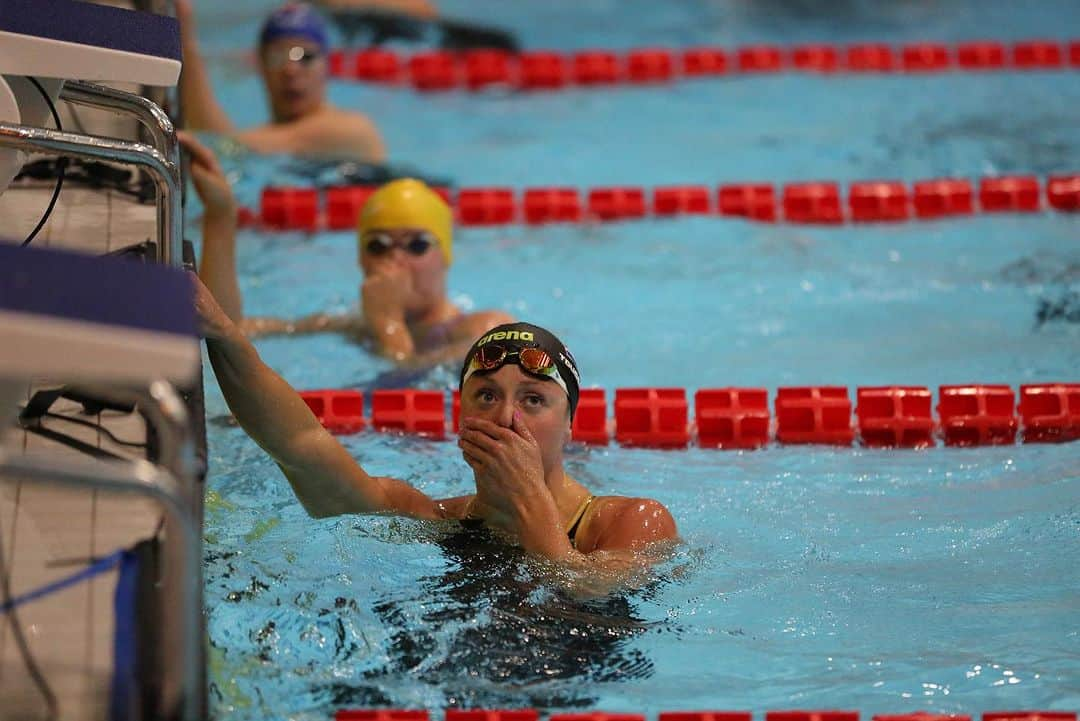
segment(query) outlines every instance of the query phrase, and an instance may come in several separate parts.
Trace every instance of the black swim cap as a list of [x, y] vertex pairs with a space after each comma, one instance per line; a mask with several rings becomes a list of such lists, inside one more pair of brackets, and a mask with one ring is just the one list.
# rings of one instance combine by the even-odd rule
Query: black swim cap
[[523, 322], [499, 325], [487, 332], [473, 344], [466, 355], [460, 374], [459, 391], [467, 379], [477, 372], [487, 372], [474, 361], [481, 348], [495, 343], [507, 351], [506, 358], [491, 371], [507, 363], [522, 365], [518, 354], [522, 349], [537, 348], [546, 352], [554, 363], [556, 375], [531, 374], [554, 381], [566, 392], [572, 419], [578, 403], [580, 378], [576, 362], [568, 349], [555, 335], [541, 327]]

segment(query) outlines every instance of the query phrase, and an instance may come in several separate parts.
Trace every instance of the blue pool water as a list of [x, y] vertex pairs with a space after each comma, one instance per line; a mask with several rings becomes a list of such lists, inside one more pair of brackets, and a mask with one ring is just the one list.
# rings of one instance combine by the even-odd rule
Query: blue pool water
[[[455, 531], [384, 518], [307, 519], [275, 465], [226, 420], [220, 392], [210, 387], [211, 463], [205, 566], [215, 716], [233, 719], [323, 719], [342, 706], [595, 708], [652, 713], [675, 709], [833, 707], [875, 712], [1080, 707], [1080, 444], [912, 451], [774, 447], [755, 453], [570, 448], [567, 471], [597, 492], [655, 496], [671, 507], [685, 542], [644, 589], [597, 601], [575, 602], [557, 590], [542, 567]], [[588, 386], [732, 386], [1010, 383], [1080, 379], [1080, 310], [1080, 249], [1076, 216], [1041, 214], [869, 227], [814, 228], [702, 218], [603, 225], [458, 231], [450, 289], [466, 307], [498, 307], [556, 330], [574, 350]], [[420, 96], [407, 90], [333, 84], [334, 102], [369, 112], [383, 128], [394, 161], [467, 185], [640, 184], [969, 176], [1007, 172], [1068, 173], [1080, 167], [1080, 75], [1055, 72], [915, 77], [779, 77], [685, 82], [659, 88], [574, 91], [527, 96], [505, 94]], [[898, 2], [787, 2], [541, 3], [440, 2], [448, 14], [485, 19], [517, 30], [526, 47], [576, 48], [660, 45], [1055, 38], [1080, 25], [1076, 3]], [[249, 313], [291, 315], [355, 305], [359, 280], [351, 234], [244, 234], [240, 238], [241, 283]], [[263, 357], [297, 387], [369, 387], [386, 382], [389, 364], [335, 335], [258, 341]], [[370, 472], [403, 477], [436, 497], [470, 492], [470, 474], [453, 443], [363, 434], [342, 440]], [[229, 53], [251, 42], [261, 4], [198, 8], [215, 79], [240, 125], [263, 121], [259, 84]], [[242, 200], [254, 205], [263, 184], [300, 180], [287, 161], [227, 157]], [[444, 367], [415, 380], [414, 385], [450, 389], [457, 369]]]

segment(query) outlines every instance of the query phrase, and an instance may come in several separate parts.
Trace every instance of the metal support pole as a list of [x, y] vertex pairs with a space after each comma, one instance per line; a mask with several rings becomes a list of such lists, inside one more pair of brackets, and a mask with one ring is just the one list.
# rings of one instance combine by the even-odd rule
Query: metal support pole
[[[175, 131], [172, 121], [160, 106], [141, 96], [94, 83], [67, 80], [59, 92], [60, 99], [80, 105], [109, 110], [134, 117], [146, 127], [153, 139], [153, 145], [164, 155], [167, 160], [179, 168], [179, 154]], [[179, 175], [176, 179], [179, 187]]]
[[26, 151], [128, 163], [147, 168], [158, 192], [157, 203], [157, 234], [162, 261], [178, 268], [182, 267], [182, 233], [178, 167], [161, 152], [147, 145], [98, 136], [72, 133], [5, 123], [0, 123], [0, 147], [9, 147]]
[[144, 495], [158, 501], [166, 512], [166, 558], [170, 568], [167, 578], [175, 580], [179, 607], [171, 610], [165, 605], [166, 612], [174, 613], [175, 617], [165, 619], [166, 627], [174, 626], [181, 664], [178, 672], [167, 667], [162, 692], [166, 717], [197, 721], [201, 711], [202, 687], [202, 659], [201, 606], [198, 601], [201, 588], [201, 563], [199, 545], [199, 531], [190, 512], [181, 483], [169, 472], [146, 461], [99, 463], [94, 464], [66, 462], [55, 458], [16, 454], [0, 446], [0, 476], [15, 477], [22, 481], [51, 483], [79, 489], [93, 488]]

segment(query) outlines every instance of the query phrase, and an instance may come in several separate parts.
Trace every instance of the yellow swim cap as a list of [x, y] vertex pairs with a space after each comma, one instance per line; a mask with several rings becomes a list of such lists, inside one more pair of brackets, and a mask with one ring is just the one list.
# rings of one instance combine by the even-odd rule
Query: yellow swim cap
[[395, 228], [410, 227], [420, 228], [429, 231], [437, 239], [447, 264], [452, 261], [452, 233], [453, 219], [451, 209], [441, 197], [422, 181], [404, 177], [382, 185], [363, 205], [358, 218], [358, 232], [361, 237], [370, 230], [377, 229], [390, 230]]

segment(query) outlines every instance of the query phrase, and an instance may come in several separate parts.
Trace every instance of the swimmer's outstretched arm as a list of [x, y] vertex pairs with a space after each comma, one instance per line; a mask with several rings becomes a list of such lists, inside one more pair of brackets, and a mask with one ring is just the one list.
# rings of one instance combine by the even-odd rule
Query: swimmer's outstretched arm
[[229, 318], [250, 336], [303, 333], [346, 332], [361, 338], [364, 333], [363, 318], [357, 313], [338, 315], [316, 314], [295, 321], [270, 317], [245, 317], [237, 276], [236, 261], [237, 204], [228, 181], [214, 153], [190, 133], [180, 130], [177, 134], [181, 144], [190, 154], [192, 179], [196, 190], [204, 206], [202, 251], [199, 266], [200, 277]]
[[190, 0], [176, 0], [176, 14], [179, 23], [183, 57], [183, 69], [179, 81], [180, 98], [184, 113], [185, 128], [196, 130], [206, 130], [219, 133], [227, 133], [233, 131], [233, 124], [214, 95], [209, 76], [198, 42], [194, 14]]
[[260, 337], [264, 336], [327, 333], [342, 333], [362, 340], [366, 335], [366, 328], [363, 318], [357, 313], [335, 315], [319, 313], [292, 320], [270, 317], [245, 317], [241, 325], [242, 330], [250, 337]]
[[196, 279], [196, 305], [212, 366], [227, 403], [241, 426], [277, 463], [288, 479], [298, 499], [311, 516], [325, 517], [348, 513], [390, 513], [423, 519], [437, 519], [443, 516], [435, 502], [420, 491], [397, 479], [370, 476], [321, 425], [292, 387], [262, 361], [246, 336], [228, 318], [205, 286]]
[[279, 153], [337, 160], [347, 159], [371, 163], [381, 163], [386, 161], [385, 146], [375, 124], [363, 114], [325, 107], [324, 109], [309, 116], [288, 123], [270, 124], [237, 132], [233, 137], [256, 152], [266, 154]]
[[189, 153], [191, 174], [195, 189], [204, 207], [202, 226], [203, 236], [199, 272], [201, 278], [230, 319], [239, 324], [243, 318], [242, 299], [237, 281], [235, 254], [235, 240], [237, 229], [237, 202], [228, 181], [214, 153], [190, 133], [178, 130], [177, 137], [182, 147]]

